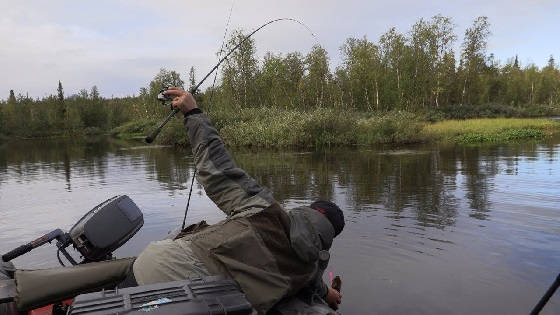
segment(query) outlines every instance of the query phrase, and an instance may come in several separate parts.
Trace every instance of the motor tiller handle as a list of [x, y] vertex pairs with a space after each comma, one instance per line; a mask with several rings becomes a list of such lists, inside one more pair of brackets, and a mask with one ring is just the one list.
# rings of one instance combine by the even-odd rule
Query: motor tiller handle
[[3, 255], [2, 259], [5, 263], [27, 253], [33, 249], [43, 245], [56, 239], [60, 238], [65, 234], [59, 229], [57, 229], [51, 232], [50, 232], [27, 244], [18, 247]]
[[32, 244], [30, 243], [23, 245], [18, 247], [3, 255], [2, 258], [3, 261], [6, 262], [10, 261], [16, 258], [29, 252], [30, 251], [34, 248]]

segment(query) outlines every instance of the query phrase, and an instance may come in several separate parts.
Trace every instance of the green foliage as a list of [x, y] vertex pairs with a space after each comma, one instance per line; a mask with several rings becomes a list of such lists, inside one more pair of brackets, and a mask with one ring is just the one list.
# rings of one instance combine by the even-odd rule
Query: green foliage
[[541, 119], [498, 118], [491, 119], [450, 120], [426, 125], [421, 132], [425, 136], [430, 138], [463, 143], [485, 142], [508, 141], [513, 141], [521, 139], [542, 138], [560, 130], [560, 123], [551, 120]]
[[239, 44], [241, 44], [237, 50], [228, 58], [222, 68], [222, 76], [221, 93], [228, 101], [230, 106], [242, 107], [253, 107], [258, 105], [257, 92], [255, 82], [258, 70], [258, 63], [255, 55], [256, 51], [254, 40], [251, 38], [244, 41], [245, 36], [239, 31], [234, 31], [225, 49], [228, 50]]
[[130, 121], [126, 123], [111, 130], [111, 134], [117, 136], [121, 138], [135, 138], [144, 136], [155, 129], [158, 123], [157, 120], [145, 119], [139, 119], [137, 120]]
[[482, 104], [478, 105], [465, 105], [461, 106], [451, 105], [446, 105], [436, 109], [428, 109], [419, 113], [419, 116], [424, 120], [432, 122], [453, 119], [491, 118], [506, 117], [548, 117], [560, 115], [560, 106], [557, 107], [544, 105], [528, 105], [524, 107], [519, 107], [507, 105], [495, 104]]
[[[169, 122], [156, 139], [156, 143], [163, 144], [172, 144], [182, 146], [188, 145], [188, 137], [185, 129], [183, 123], [182, 117], [177, 117]], [[145, 133], [146, 135], [152, 132], [155, 129], [151, 129]]]
[[412, 143], [427, 140], [427, 138], [421, 135], [423, 125], [414, 114], [402, 111], [393, 111], [381, 115], [377, 115], [367, 118], [358, 119], [356, 133], [358, 144], [393, 143]]
[[300, 147], [344, 145], [352, 144], [359, 145], [366, 145], [378, 143], [396, 143], [415, 142], [423, 140], [419, 135], [422, 128], [422, 123], [418, 121], [413, 114], [404, 112], [391, 112], [373, 115], [355, 111], [350, 111], [325, 108], [316, 108], [308, 111], [294, 110], [286, 110], [275, 108], [254, 108], [235, 111], [214, 111], [210, 113], [211, 118], [226, 144], [234, 146], [246, 146], [267, 147], [296, 146]]
[[[400, 34], [394, 27], [381, 36], [377, 42], [364, 38], [348, 38], [340, 48], [344, 62], [331, 72], [329, 68], [329, 57], [324, 49], [315, 45], [307, 55], [292, 53], [285, 56], [266, 53], [263, 61], [258, 63], [253, 40], [248, 40], [223, 69], [223, 81], [212, 90], [218, 95], [216, 103], [218, 108], [279, 107], [289, 109], [307, 109], [317, 107], [340, 108], [372, 112], [399, 110], [428, 113], [431, 118], [440, 119], [455, 111], [460, 113], [449, 117], [494, 117], [503, 111], [506, 116], [527, 116], [538, 115], [542, 111], [534, 109], [545, 104], [548, 108], [558, 108], [560, 104], [560, 71], [552, 55], [546, 67], [539, 68], [532, 64], [521, 65], [518, 58], [512, 59], [503, 65], [486, 51], [490, 34], [490, 23], [485, 16], [476, 18], [465, 32], [461, 47], [459, 61], [455, 60], [454, 42], [458, 39], [454, 32], [455, 26], [451, 18], [437, 14], [429, 20], [419, 19], [408, 32]], [[229, 47], [243, 39], [243, 34], [238, 31], [231, 38]], [[476, 112], [470, 113], [466, 111], [474, 108]], [[555, 112], [549, 110], [542, 113]]]
[[64, 102], [64, 93], [63, 88], [60, 80], [58, 83], [57, 94], [59, 102], [62, 103]]
[[469, 133], [457, 136], [454, 140], [459, 143], [467, 143], [490, 142], [506, 142], [515, 141], [523, 139], [537, 139], [544, 138], [547, 134], [542, 130], [528, 128], [530, 129], [505, 130], [499, 133], [495, 134], [489, 134]]
[[350, 94], [353, 95], [352, 100], [352, 107], [363, 110], [372, 110], [375, 105], [375, 109], [379, 110], [379, 75], [381, 64], [381, 58], [378, 46], [368, 41], [365, 37], [362, 39], [349, 38], [341, 48], [342, 53], [344, 57], [345, 72], [347, 73], [347, 79], [350, 83]]
[[[183, 87], [184, 83], [177, 72], [161, 69], [146, 88], [142, 88], [140, 96], [106, 99], [100, 96], [98, 86], [94, 86], [89, 90], [83, 89], [77, 94], [65, 97], [60, 80], [57, 89], [57, 94], [34, 100], [21, 94], [16, 97], [12, 90], [7, 102], [0, 102], [0, 132], [6, 136], [27, 137], [41, 137], [65, 135], [82, 135], [105, 134], [114, 129], [114, 133], [139, 137], [140, 133], [147, 134], [163, 116], [169, 112], [169, 107], [164, 106], [156, 99], [156, 95], [163, 86], [178, 86]], [[132, 120], [136, 121], [131, 124], [124, 124]], [[120, 130], [115, 128], [121, 126]]]
[[8, 104], [14, 104], [16, 101], [15, 95], [13, 90], [10, 90], [8, 100]]

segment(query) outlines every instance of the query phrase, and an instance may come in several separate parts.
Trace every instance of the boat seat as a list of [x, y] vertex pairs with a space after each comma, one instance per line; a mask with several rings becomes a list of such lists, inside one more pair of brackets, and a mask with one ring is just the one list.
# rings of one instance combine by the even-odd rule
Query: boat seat
[[90, 263], [68, 267], [62, 267], [49, 269], [35, 270], [19, 270], [15, 271], [16, 293], [15, 301], [18, 309], [22, 311], [35, 308], [60, 301], [65, 299], [72, 298], [79, 294], [92, 292], [114, 287], [126, 278], [128, 273], [132, 272], [132, 267], [135, 257], [115, 260]]

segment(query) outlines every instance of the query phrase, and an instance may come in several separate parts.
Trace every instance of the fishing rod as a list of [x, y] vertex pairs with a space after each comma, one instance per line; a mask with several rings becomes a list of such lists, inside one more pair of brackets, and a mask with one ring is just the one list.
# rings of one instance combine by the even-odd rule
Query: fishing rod
[[[267, 22], [262, 25], [256, 29], [246, 36], [230, 50], [225, 56], [221, 58], [215, 66], [207, 73], [201, 81], [189, 90], [190, 94], [194, 94], [202, 84], [225, 60], [243, 44], [256, 33], [265, 27], [273, 23], [281, 21], [292, 21], [297, 23], [303, 26], [310, 32], [312, 36], [316, 38], [316, 35], [312, 32], [310, 28], [303, 23], [295, 19], [291, 18], [279, 18]], [[169, 121], [172, 118], [181, 110], [176, 108], [171, 111], [154, 131], [144, 139], [148, 143], [152, 143], [164, 127]]]
[[535, 315], [539, 314], [541, 310], [542, 310], [549, 300], [554, 294], [560, 285], [560, 274], [558, 274], [557, 278], [537, 304], [531, 312], [530, 315]]

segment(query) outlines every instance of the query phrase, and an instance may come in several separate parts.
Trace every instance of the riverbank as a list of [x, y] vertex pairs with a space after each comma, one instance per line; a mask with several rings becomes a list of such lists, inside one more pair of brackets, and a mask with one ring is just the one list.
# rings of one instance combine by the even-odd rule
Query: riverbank
[[[421, 116], [403, 111], [394, 111], [378, 114], [320, 108], [309, 111], [285, 110], [269, 108], [209, 112], [210, 118], [224, 140], [229, 146], [246, 147], [308, 147], [323, 146], [368, 145], [388, 143], [401, 144], [444, 141], [462, 143], [498, 142], [545, 138], [560, 131], [560, 122], [546, 119], [524, 118], [492, 118], [438, 121], [434, 123], [423, 120]], [[159, 121], [155, 120], [139, 120], [130, 122], [114, 129], [111, 133], [116, 137], [128, 139], [142, 139], [156, 127]], [[181, 119], [173, 119], [163, 130], [156, 142], [162, 144], [187, 145], [186, 136]]]
[[544, 119], [514, 118], [487, 118], [484, 119], [451, 120], [428, 124], [423, 129], [423, 133], [437, 140], [442, 141], [462, 143], [497, 142], [504, 142], [528, 139], [541, 139], [551, 136], [556, 133], [560, 132], [560, 122], [552, 120]]

